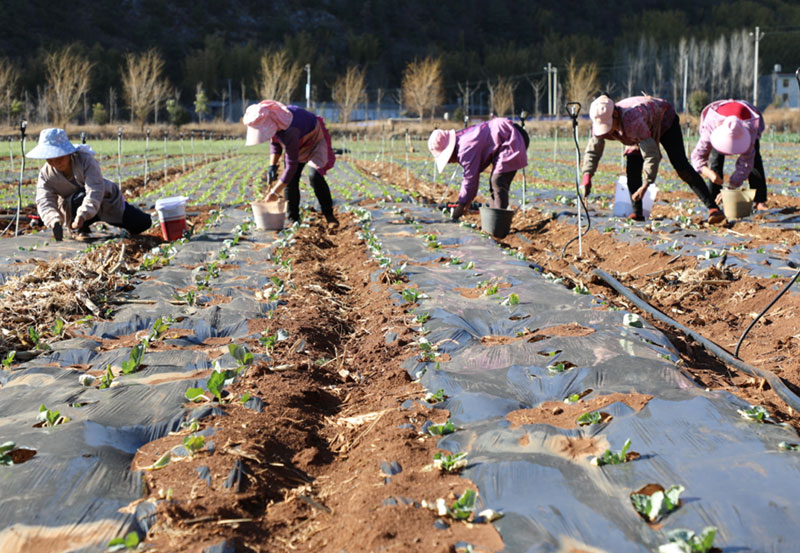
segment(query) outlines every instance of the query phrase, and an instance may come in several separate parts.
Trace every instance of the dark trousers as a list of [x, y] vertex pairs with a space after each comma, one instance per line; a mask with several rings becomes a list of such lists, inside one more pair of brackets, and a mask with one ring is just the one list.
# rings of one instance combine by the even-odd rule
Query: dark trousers
[[[714, 200], [716, 196], [712, 196], [702, 177], [694, 170], [686, 156], [682, 133], [677, 115], [672, 125], [662, 133], [660, 141], [673, 167], [680, 178], [687, 183], [708, 209], [719, 208]], [[643, 157], [638, 149], [632, 153], [626, 156], [626, 172], [629, 191], [633, 195], [642, 185]], [[642, 201], [634, 202], [634, 210], [637, 215], [642, 215]]]
[[[133, 235], [139, 234], [150, 228], [152, 224], [151, 216], [137, 207], [126, 202], [122, 222], [118, 223], [103, 221], [116, 227], [124, 229]], [[70, 197], [72, 212], [74, 215], [83, 202], [85, 196], [85, 192], [78, 192]], [[96, 216], [85, 222], [79, 231], [86, 232], [90, 232], [90, 225], [101, 220]]]
[[[752, 171], [748, 177], [748, 181], [750, 188], [756, 190], [754, 203], [765, 203], [767, 200], [767, 191], [764, 167], [762, 158], [760, 154], [760, 140], [755, 140], [755, 157]], [[714, 171], [721, 179], [723, 174], [725, 155], [712, 148], [709, 158], [708, 164], [710, 169]], [[721, 191], [722, 187], [709, 181], [708, 186], [712, 197], [716, 198]]]
[[490, 181], [491, 189], [491, 208], [497, 208], [504, 209], [508, 208], [509, 202], [509, 192], [511, 184], [516, 173], [516, 171], [509, 171], [511, 172], [499, 173], [492, 173]]
[[[334, 219], [333, 208], [333, 203], [329, 187], [324, 177], [314, 169], [310, 167], [309, 182], [313, 189], [319, 203], [322, 212], [328, 221]], [[301, 163], [298, 167], [293, 178], [286, 186], [284, 190], [284, 197], [287, 203], [287, 216], [293, 221], [300, 221], [299, 211], [300, 195], [300, 177], [305, 164]]]

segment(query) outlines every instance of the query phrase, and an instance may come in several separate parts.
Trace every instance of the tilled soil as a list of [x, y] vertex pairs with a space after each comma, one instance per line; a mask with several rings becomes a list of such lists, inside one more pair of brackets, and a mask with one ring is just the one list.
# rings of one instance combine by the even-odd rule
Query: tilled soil
[[[698, 271], [698, 259], [688, 256], [675, 256], [654, 250], [643, 243], [633, 244], [615, 239], [612, 235], [592, 230], [583, 237], [583, 257], [577, 260], [577, 242], [573, 242], [562, 259], [561, 250], [576, 234], [576, 227], [553, 220], [552, 216], [536, 209], [516, 213], [510, 234], [501, 241], [502, 245], [519, 251], [546, 271], [564, 279], [568, 286], [584, 286], [593, 294], [607, 298], [609, 306], [637, 312], [635, 307], [592, 273], [593, 268], [603, 269], [664, 313], [731, 352], [747, 326], [787, 282], [787, 278], [754, 278], [745, 271], [722, 266]], [[750, 365], [774, 372], [794, 393], [800, 393], [800, 296], [790, 292], [784, 296], [749, 333], [739, 352], [740, 358]], [[765, 406], [777, 421], [789, 423], [800, 431], [800, 414], [784, 403], [763, 379], [753, 377], [719, 361], [693, 340], [669, 326], [642, 314], [666, 335], [682, 356], [682, 369], [700, 385], [706, 388], [727, 390], [751, 403]], [[697, 214], [694, 223], [719, 233], [733, 232], [751, 238], [744, 245], [749, 248], [775, 244], [800, 245], [800, 238], [793, 229], [769, 228], [758, 223], [764, 216], [757, 214], [747, 222], [740, 221], [726, 227], [708, 227]], [[800, 199], [770, 193], [769, 205], [791, 214], [800, 208]], [[425, 201], [440, 203], [441, 186], [436, 191], [427, 183], [417, 187], [417, 179], [411, 179], [408, 188], [418, 192]], [[388, 174], [386, 164], [369, 163], [360, 167], [364, 172], [385, 180]], [[682, 213], [670, 205], [657, 205], [653, 211], [652, 218], [673, 218]], [[669, 201], [694, 198], [689, 189], [665, 193], [661, 198]], [[463, 220], [480, 225], [480, 216], [470, 211]], [[488, 202], [487, 198], [478, 196], [477, 201]], [[396, 179], [402, 187], [405, 179]], [[456, 192], [452, 187], [450, 201]]]
[[[250, 321], [250, 330], [270, 335], [284, 329], [291, 338], [276, 343], [272, 351], [254, 341], [247, 346], [256, 353], [269, 353], [270, 360], [257, 363], [229, 389], [231, 402], [223, 406], [226, 415], [200, 420], [199, 431], [210, 431], [205, 447], [193, 456], [172, 462], [164, 468], [144, 473], [150, 500], [171, 498], [159, 504], [158, 521], [147, 537], [147, 546], [156, 551], [197, 551], [226, 539], [240, 551], [452, 551], [459, 541], [475, 544], [475, 551], [497, 551], [503, 544], [493, 526], [443, 520], [425, 506], [443, 497], [449, 504], [473, 484], [457, 475], [439, 472], [431, 467], [436, 439], [419, 431], [425, 421], [445, 422], [448, 413], [421, 401], [422, 388], [410, 379], [400, 363], [413, 354], [414, 331], [410, 327], [411, 316], [390, 298], [391, 287], [381, 282], [377, 265], [368, 258], [351, 215], [340, 213], [341, 227], [331, 232], [318, 219], [296, 233], [294, 243], [281, 257], [293, 260], [290, 272], [275, 273], [289, 284], [288, 304], [275, 310], [269, 318]], [[180, 443], [190, 430], [145, 445], [131, 463], [134, 471], [150, 466], [166, 451]], [[260, 414], [239, 404], [244, 393], [261, 398], [265, 404]]]

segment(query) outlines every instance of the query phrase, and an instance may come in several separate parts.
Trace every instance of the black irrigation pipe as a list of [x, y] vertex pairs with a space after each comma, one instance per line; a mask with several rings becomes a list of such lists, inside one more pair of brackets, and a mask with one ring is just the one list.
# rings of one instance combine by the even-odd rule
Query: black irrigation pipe
[[[587, 207], [580, 189], [580, 148], [578, 140], [577, 131], [578, 123], [577, 118], [581, 108], [580, 103], [574, 102], [570, 102], [566, 104], [566, 110], [572, 121], [573, 131], [573, 137], [576, 149], [576, 193], [577, 199], [580, 204], [578, 207], [578, 216], [579, 232], [577, 236], [569, 240], [563, 247], [560, 257], [563, 258], [569, 245], [576, 240], [580, 241], [583, 236], [588, 233], [591, 227], [591, 218]], [[583, 213], [586, 216], [587, 224], [586, 228], [582, 233], [580, 224], [582, 219], [581, 206], [583, 207]], [[582, 251], [578, 253], [582, 256]]]
[[723, 348], [715, 343], [681, 324], [640, 298], [608, 273], [600, 269], [594, 269], [593, 274], [599, 277], [617, 292], [633, 303], [636, 307], [662, 322], [684, 333], [699, 343], [710, 353], [723, 362], [738, 369], [747, 374], [766, 380], [781, 399], [793, 410], [800, 412], [800, 398], [789, 389], [774, 373], [751, 366], [736, 358]]

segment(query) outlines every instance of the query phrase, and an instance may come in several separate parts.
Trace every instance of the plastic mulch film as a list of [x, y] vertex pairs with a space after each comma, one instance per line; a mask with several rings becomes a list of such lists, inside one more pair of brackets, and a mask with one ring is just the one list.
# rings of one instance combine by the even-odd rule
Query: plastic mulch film
[[[178, 429], [181, 422], [221, 412], [216, 407], [187, 407], [184, 394], [189, 387], [202, 387], [214, 364], [205, 352], [189, 349], [209, 337], [229, 336], [235, 339], [250, 335], [247, 319], [260, 317], [276, 304], [257, 299], [256, 292], [268, 282], [270, 248], [258, 247], [256, 242], [270, 242], [276, 236], [252, 229], [235, 243], [227, 242], [248, 215], [243, 211], [228, 208], [212, 227], [182, 244], [175, 243], [175, 252], [167, 266], [137, 275], [131, 295], [138, 303], [121, 306], [112, 319], [81, 327], [86, 336], [52, 343], [52, 350], [9, 371], [0, 371], [0, 443], [12, 440], [18, 447], [36, 454], [13, 466], [0, 466], [0, 551], [105, 551], [109, 540], [136, 529], [142, 535], [153, 522], [154, 507], [150, 502], [128, 507], [143, 496], [141, 476], [130, 463], [139, 447]], [[192, 329], [188, 336], [164, 341], [187, 349], [145, 352], [140, 370], [130, 375], [118, 374], [109, 389], [81, 385], [78, 378], [86, 373], [77, 366], [90, 366], [95, 371], [111, 366], [116, 374], [132, 349], [128, 346], [102, 351], [100, 341], [126, 336], [149, 329], [158, 317], [171, 318], [171, 328]], [[193, 268], [218, 261], [220, 267], [192, 306], [173, 300], [175, 292], [195, 283]], [[68, 422], [49, 428], [38, 428], [40, 405], [69, 418]], [[227, 353], [217, 359], [222, 368], [234, 368], [237, 362]], [[205, 306], [203, 297], [231, 297], [231, 301]], [[263, 405], [253, 397], [247, 406], [257, 410]]]
[[[641, 327], [624, 324], [625, 312], [605, 310], [592, 296], [578, 294], [544, 277], [527, 263], [506, 255], [490, 240], [442, 218], [428, 209], [404, 205], [402, 211], [423, 226], [418, 232], [393, 209], [372, 211], [371, 227], [396, 267], [407, 260], [408, 285], [423, 294], [416, 312], [429, 312], [426, 338], [439, 356], [422, 361], [422, 355], [407, 361], [407, 369], [432, 392], [442, 388], [457, 431], [441, 440], [440, 446], [453, 452], [467, 451], [470, 463], [463, 474], [478, 484], [482, 504], [506, 515], [496, 522], [508, 552], [606, 551], [651, 552], [668, 541], [666, 531], [686, 527], [698, 532], [711, 524], [719, 529], [715, 543], [726, 551], [787, 551], [800, 541], [800, 515], [794, 507], [800, 490], [800, 454], [779, 449], [779, 442], [797, 442], [796, 432], [787, 427], [744, 419], [737, 411], [750, 407], [730, 393], [705, 391], [680, 372], [675, 351], [663, 335], [644, 321]], [[685, 486], [679, 507], [656, 525], [649, 525], [634, 510], [629, 494], [648, 484]], [[589, 460], [609, 448], [617, 452], [628, 438], [641, 458], [621, 465], [593, 466]], [[583, 427], [576, 423], [582, 405], [597, 405], [603, 421]], [[499, 285], [492, 296], [474, 292], [493, 284]], [[564, 403], [573, 393], [583, 397], [576, 404]], [[500, 303], [514, 293], [520, 303]], [[431, 248], [430, 233], [439, 243]]]

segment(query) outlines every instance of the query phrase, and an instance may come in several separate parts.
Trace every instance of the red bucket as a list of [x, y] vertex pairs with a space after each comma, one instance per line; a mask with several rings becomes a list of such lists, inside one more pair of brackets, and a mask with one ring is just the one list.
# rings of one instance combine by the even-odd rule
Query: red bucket
[[181, 218], [169, 221], [161, 221], [160, 224], [163, 238], [168, 241], [173, 241], [181, 238], [186, 227], [186, 221], [185, 216]]
[[186, 227], [185, 205], [187, 198], [182, 196], [160, 199], [156, 201], [156, 207], [161, 225], [162, 235], [166, 241], [173, 241], [181, 238]]

